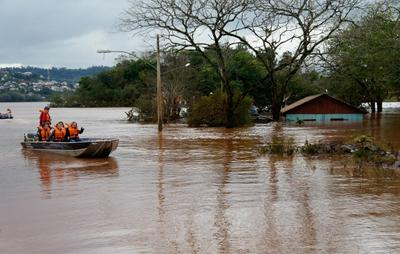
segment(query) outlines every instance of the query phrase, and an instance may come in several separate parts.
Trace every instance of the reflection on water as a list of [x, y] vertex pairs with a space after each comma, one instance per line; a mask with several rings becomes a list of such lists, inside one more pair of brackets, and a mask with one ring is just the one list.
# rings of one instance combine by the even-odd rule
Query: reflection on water
[[226, 211], [230, 207], [227, 201], [227, 195], [230, 193], [227, 193], [226, 187], [229, 183], [231, 181], [230, 177], [231, 171], [231, 163], [233, 160], [233, 141], [229, 139], [224, 141], [224, 149], [222, 169], [220, 175], [220, 183], [218, 186], [216, 196], [217, 204], [215, 218], [216, 233], [215, 238], [219, 241], [218, 248], [221, 253], [229, 253], [230, 246], [229, 245], [229, 223], [226, 217]]
[[162, 237], [163, 240], [167, 239], [168, 235], [166, 231], [167, 229], [166, 223], [167, 221], [166, 216], [165, 199], [166, 199], [164, 191], [164, 167], [163, 169], [164, 161], [163, 163], [164, 151], [163, 138], [162, 133], [158, 133], [158, 176], [157, 180], [158, 180], [157, 184], [158, 190], [158, 213], [160, 225], [159, 232]]
[[187, 128], [182, 125], [167, 125], [162, 134], [158, 134], [155, 125], [129, 124], [120, 120], [125, 109], [52, 109], [54, 119], [70, 120], [64, 116], [73, 116], [86, 130], [84, 134], [92, 137], [106, 134], [120, 139], [120, 146], [111, 158], [88, 160], [20, 150], [19, 143], [23, 133], [36, 124], [36, 108], [42, 108], [37, 104], [18, 104], [13, 106], [17, 121], [0, 122], [0, 128], [5, 135], [0, 135], [1, 142], [8, 145], [0, 147], [3, 158], [0, 173], [0, 253], [369, 253], [373, 252], [396, 253], [400, 246], [400, 181], [387, 179], [352, 178], [343, 173], [343, 163], [349, 158], [336, 156], [315, 158], [296, 155], [289, 158], [259, 155], [259, 148], [274, 137], [285, 139], [293, 138], [294, 142], [301, 144], [306, 140], [347, 140], [361, 133], [373, 135], [378, 139], [400, 148], [400, 138], [397, 131], [400, 126], [400, 114], [375, 115], [357, 123], [345, 122], [324, 124], [308, 123], [304, 126], [275, 124], [228, 130], [219, 128]]
[[32, 165], [36, 165], [38, 169], [43, 193], [49, 198], [51, 197], [52, 183], [55, 182], [59, 184], [70, 181], [75, 181], [85, 177], [90, 177], [94, 178], [103, 177], [118, 176], [118, 165], [117, 160], [111, 157], [104, 159], [85, 159], [77, 158], [42, 152], [27, 150], [22, 150], [25, 159]]

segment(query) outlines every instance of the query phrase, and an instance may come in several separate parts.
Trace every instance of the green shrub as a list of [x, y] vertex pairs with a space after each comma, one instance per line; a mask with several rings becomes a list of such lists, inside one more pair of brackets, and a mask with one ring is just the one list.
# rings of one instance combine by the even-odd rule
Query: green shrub
[[357, 148], [355, 150], [353, 154], [353, 158], [358, 168], [359, 174], [363, 175], [369, 170], [373, 170], [377, 173], [387, 168], [389, 168], [395, 163], [396, 159], [396, 155], [392, 152], [388, 151], [376, 142], [373, 137], [363, 135], [354, 139], [355, 144]]
[[315, 155], [321, 153], [321, 152], [326, 150], [324, 144], [318, 143], [309, 143], [308, 140], [306, 140], [304, 146], [301, 147], [301, 152], [306, 155]]
[[156, 122], [157, 120], [157, 107], [155, 99], [151, 96], [142, 96], [136, 100], [135, 105], [138, 109], [139, 117], [139, 121], [142, 122]]
[[267, 153], [272, 154], [292, 156], [297, 150], [297, 148], [294, 144], [294, 139], [292, 138], [284, 139], [280, 137], [273, 137], [271, 141], [272, 142], [267, 143], [267, 145], [262, 148], [261, 151], [262, 155]]
[[63, 97], [62, 97], [61, 93], [56, 93], [52, 95], [50, 99], [50, 106], [53, 107], [59, 107], [63, 105], [64, 101]]
[[[226, 95], [219, 91], [214, 94], [208, 96], [204, 96], [200, 98], [194, 103], [189, 116], [188, 122], [189, 126], [201, 126], [203, 125], [213, 127], [228, 126], [226, 114], [224, 110], [224, 107], [226, 99]], [[237, 106], [234, 111], [233, 123], [230, 125], [236, 127], [250, 124], [251, 120], [249, 112], [252, 102], [251, 98], [246, 96], [242, 99], [240, 93], [235, 93], [233, 100], [233, 104]]]
[[83, 107], [88, 106], [87, 104], [83, 104], [80, 102], [78, 102], [82, 100], [82, 98], [77, 98], [80, 96], [78, 96], [72, 92], [65, 92], [61, 93], [54, 93], [50, 99], [50, 106], [53, 107]]

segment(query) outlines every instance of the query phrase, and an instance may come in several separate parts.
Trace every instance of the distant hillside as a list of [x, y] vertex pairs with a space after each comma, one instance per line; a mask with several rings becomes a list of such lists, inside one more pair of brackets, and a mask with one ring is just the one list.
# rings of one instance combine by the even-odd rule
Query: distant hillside
[[95, 66], [83, 69], [81, 68], [77, 69], [59, 68], [53, 68], [49, 69], [27, 66], [29, 67], [18, 67], [0, 68], [2, 70], [8, 71], [13, 74], [24, 73], [29, 72], [36, 76], [41, 76], [45, 79], [53, 80], [59, 82], [77, 83], [82, 77], [93, 76], [100, 72], [110, 69], [110, 67], [102, 66]]
[[56, 68], [47, 69], [34, 67], [6, 68], [0, 68], [0, 102], [31, 101], [42, 101], [49, 100], [51, 96], [57, 93], [67, 93], [75, 90], [81, 78], [94, 76], [99, 73], [109, 69], [109, 67], [99, 66], [95, 66], [85, 69], [78, 69]]

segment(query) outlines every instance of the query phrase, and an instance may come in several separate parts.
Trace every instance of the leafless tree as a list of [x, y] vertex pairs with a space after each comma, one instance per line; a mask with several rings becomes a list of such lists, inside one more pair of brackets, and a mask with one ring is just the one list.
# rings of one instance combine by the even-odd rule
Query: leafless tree
[[163, 79], [164, 111], [164, 117], [167, 122], [176, 120], [179, 118], [181, 107], [184, 106], [184, 97], [186, 93], [187, 86], [190, 81], [187, 77], [191, 76], [187, 73], [189, 72], [188, 68], [181, 68], [188, 64], [188, 58], [183, 54], [172, 52], [167, 52], [164, 57], [164, 64], [171, 71], [164, 73]]
[[271, 87], [272, 99], [272, 111], [274, 120], [279, 120], [280, 112], [287, 90], [289, 82], [305, 63], [307, 59], [315, 53], [322, 50], [323, 44], [333, 36], [336, 31], [342, 28], [351, 17], [353, 11], [357, 9], [360, 0], [256, 0], [251, 11], [241, 19], [236, 31], [231, 31], [223, 29], [223, 34], [228, 35], [234, 38], [247, 46], [257, 57], [265, 68], [267, 74], [264, 80]]
[[234, 91], [228, 76], [226, 68], [226, 60], [223, 51], [223, 46], [229, 43], [229, 36], [221, 31], [233, 33], [237, 30], [239, 16], [242, 16], [251, 6], [252, 0], [140, 0], [138, 1], [132, 1], [130, 8], [125, 11], [121, 19], [121, 26], [126, 31], [134, 31], [138, 33], [145, 34], [151, 32], [161, 32], [163, 39], [167, 42], [167, 46], [177, 49], [192, 49], [200, 53], [206, 60], [217, 72], [223, 88], [223, 90], [226, 94], [225, 110], [227, 121], [227, 127], [232, 127], [235, 107], [233, 100]]
[[[272, 109], [274, 121], [280, 118], [280, 112], [287, 90], [288, 85], [293, 77], [300, 69], [312, 54], [322, 49], [323, 43], [330, 39], [335, 32], [345, 24], [361, 0], [141, 0], [132, 3], [131, 7], [125, 12], [122, 18], [122, 27], [127, 31], [134, 31], [145, 33], [152, 31], [161, 31], [169, 46], [179, 49], [191, 48], [199, 52], [216, 70], [221, 81], [223, 89], [227, 96], [225, 109], [228, 125], [232, 124], [234, 108], [233, 95], [234, 91], [226, 71], [226, 58], [222, 45], [240, 43], [246, 45], [257, 57], [265, 68], [267, 74], [263, 81], [272, 91]], [[205, 50], [212, 50], [214, 54], [210, 56]]]

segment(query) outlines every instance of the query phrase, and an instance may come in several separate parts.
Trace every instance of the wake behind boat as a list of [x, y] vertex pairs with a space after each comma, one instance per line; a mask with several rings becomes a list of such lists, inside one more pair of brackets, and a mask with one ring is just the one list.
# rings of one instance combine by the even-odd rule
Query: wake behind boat
[[84, 138], [79, 141], [75, 142], [49, 142], [37, 141], [34, 134], [25, 135], [24, 142], [21, 142], [22, 147], [25, 149], [54, 153], [76, 157], [95, 158], [101, 158], [108, 157], [110, 153], [117, 149], [119, 141], [118, 139], [104, 139], [88, 138]]

